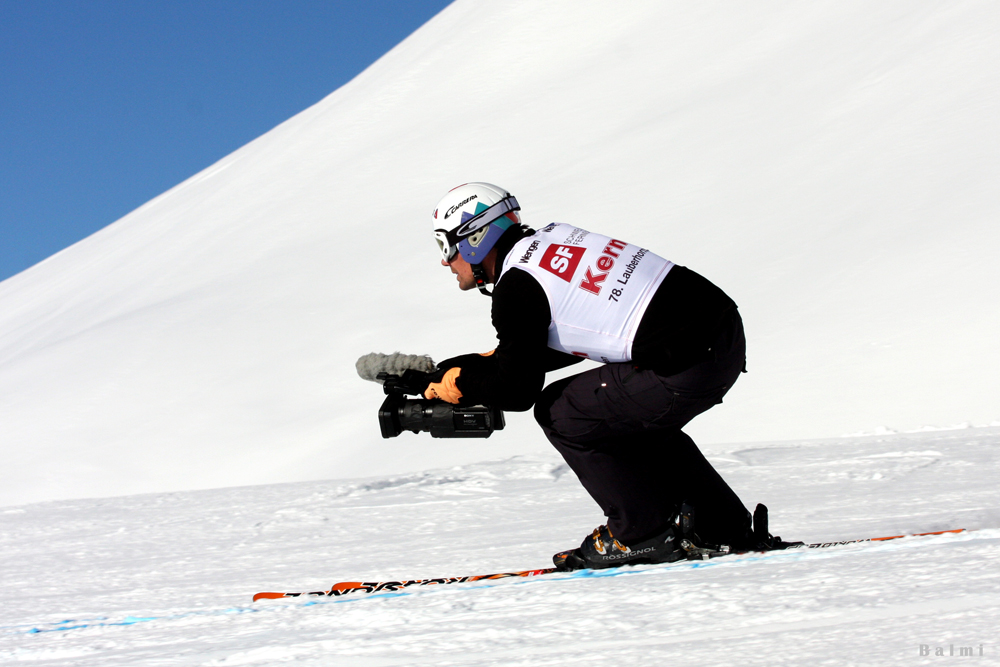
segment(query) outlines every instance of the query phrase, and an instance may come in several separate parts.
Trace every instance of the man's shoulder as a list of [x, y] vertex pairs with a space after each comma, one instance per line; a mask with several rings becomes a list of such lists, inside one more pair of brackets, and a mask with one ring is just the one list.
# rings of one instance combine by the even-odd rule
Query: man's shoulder
[[550, 314], [548, 298], [542, 285], [527, 271], [515, 266], [506, 271], [494, 288], [492, 311], [495, 323], [498, 318], [505, 320], [518, 320], [530, 318], [536, 315], [541, 319], [548, 321]]
[[494, 295], [501, 293], [519, 294], [525, 291], [532, 291], [537, 290], [542, 291], [542, 286], [530, 272], [523, 268], [516, 265], [512, 265], [504, 273], [498, 281], [495, 287]]

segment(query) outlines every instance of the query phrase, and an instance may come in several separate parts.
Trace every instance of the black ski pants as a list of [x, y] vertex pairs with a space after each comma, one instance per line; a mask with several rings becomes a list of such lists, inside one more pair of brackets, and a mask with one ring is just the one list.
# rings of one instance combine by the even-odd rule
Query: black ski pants
[[750, 530], [751, 516], [738, 497], [703, 455], [691, 438], [681, 430], [691, 419], [719, 403], [745, 368], [746, 344], [741, 317], [735, 310], [712, 346], [713, 358], [674, 375], [662, 376], [651, 370], [640, 370], [629, 363], [611, 363], [549, 384], [535, 405], [535, 417], [549, 439], [608, 518], [608, 528], [624, 544], [633, 544], [665, 531], [681, 502], [687, 501], [695, 509], [695, 532], [707, 543], [743, 544]]

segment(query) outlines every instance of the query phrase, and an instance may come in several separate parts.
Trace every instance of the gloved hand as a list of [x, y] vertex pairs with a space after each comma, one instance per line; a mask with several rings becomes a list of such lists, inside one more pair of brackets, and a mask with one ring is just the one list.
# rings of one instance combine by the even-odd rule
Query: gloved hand
[[458, 404], [463, 395], [456, 385], [456, 381], [461, 372], [461, 367], [452, 367], [439, 369], [431, 373], [426, 373], [414, 370], [406, 370], [400, 377], [399, 385], [407, 394], [420, 395], [428, 399], [438, 399], [449, 403]]
[[430, 373], [409, 369], [403, 372], [400, 376], [400, 380], [397, 386], [401, 388], [409, 395], [423, 395], [429, 384], [433, 381], [439, 381], [445, 371], [437, 370]]
[[458, 388], [456, 383], [462, 369], [456, 366], [438, 372], [442, 375], [438, 381], [431, 381], [424, 392], [425, 399], [439, 399], [452, 404], [458, 404], [462, 397], [462, 393]]
[[463, 396], [457, 385], [457, 380], [464, 367], [474, 373], [485, 373], [496, 372], [496, 358], [493, 350], [486, 353], [461, 355], [447, 359], [437, 364], [437, 371], [427, 374], [427, 383], [424, 387], [423, 395], [429, 399], [437, 399], [454, 404], [458, 404]]

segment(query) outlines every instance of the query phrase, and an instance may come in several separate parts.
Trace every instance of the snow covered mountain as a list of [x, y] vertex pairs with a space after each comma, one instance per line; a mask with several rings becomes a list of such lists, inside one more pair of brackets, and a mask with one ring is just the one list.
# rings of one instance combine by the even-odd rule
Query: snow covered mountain
[[484, 442], [449, 442], [408, 435], [383, 443], [374, 420], [381, 392], [354, 376], [353, 360], [370, 351], [428, 353], [437, 358], [493, 347], [486, 298], [457, 292], [430, 238], [429, 212], [444, 190], [471, 179], [498, 182], [516, 193], [529, 224], [563, 221], [625, 237], [710, 277], [740, 303], [750, 340], [749, 370], [723, 406], [691, 425], [696, 440], [711, 442], [834, 436], [888, 425], [898, 429], [999, 419], [1000, 248], [998, 174], [1000, 163], [1000, 7], [981, 2], [875, 4], [859, 2], [721, 4], [642, 2], [458, 0], [350, 83], [317, 104], [100, 232], [0, 285], [0, 504], [314, 479], [389, 474], [546, 451], [548, 446], [527, 415], [509, 415], [509, 431]]

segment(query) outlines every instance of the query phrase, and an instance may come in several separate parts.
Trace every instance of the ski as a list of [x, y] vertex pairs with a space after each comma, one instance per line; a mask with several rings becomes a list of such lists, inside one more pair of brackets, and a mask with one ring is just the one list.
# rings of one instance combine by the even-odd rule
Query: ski
[[341, 582], [334, 584], [330, 590], [326, 591], [286, 593], [272, 592], [262, 592], [254, 595], [253, 600], [286, 598], [304, 596], [339, 596], [354, 592], [373, 593], [397, 591], [412, 586], [419, 586], [460, 583], [518, 577], [531, 577], [558, 572], [557, 568], [547, 568], [479, 575], [417, 580], [383, 581], [379, 582]]
[[[330, 590], [307, 592], [261, 592], [254, 595], [252, 600], [290, 598], [309, 596], [337, 597], [353, 593], [371, 594], [396, 592], [410, 587], [434, 585], [441, 585], [510, 578], [527, 578], [550, 574], [563, 571], [553, 567], [479, 575], [427, 579], [369, 582], [341, 582], [334, 584]], [[817, 543], [793, 543], [781, 550], [810, 549], [820, 549], [844, 545], [894, 540], [906, 537], [917, 537], [961, 533], [967, 529], [952, 529], [939, 531]], [[733, 551], [724, 555], [734, 555], [752, 553], [752, 551]]]

